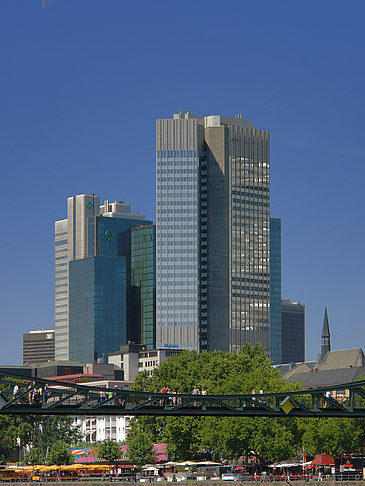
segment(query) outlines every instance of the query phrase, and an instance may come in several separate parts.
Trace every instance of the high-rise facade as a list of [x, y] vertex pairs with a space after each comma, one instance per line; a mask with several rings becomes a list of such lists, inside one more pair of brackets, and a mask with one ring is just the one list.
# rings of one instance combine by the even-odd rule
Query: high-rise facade
[[282, 362], [282, 334], [281, 303], [281, 220], [277, 218], [270, 218], [270, 358], [274, 364], [278, 364]]
[[106, 200], [104, 205], [100, 206], [100, 198], [93, 194], [83, 194], [68, 198], [68, 218], [55, 222], [55, 359], [60, 360], [73, 359], [92, 362], [96, 359], [106, 360], [106, 353], [117, 350], [125, 342], [127, 334], [126, 323], [126, 264], [120, 254], [119, 241], [121, 234], [131, 227], [152, 223], [145, 220], [143, 215], [131, 213], [129, 205], [121, 202], [110, 203]]
[[203, 351], [218, 349], [236, 350], [246, 343], [260, 343], [269, 351], [270, 345], [270, 270], [269, 265], [270, 231], [270, 163], [269, 132], [254, 129], [252, 122], [245, 120], [239, 115], [235, 118], [220, 116], [196, 116], [189, 113], [173, 115], [173, 119], [157, 120], [156, 145], [156, 258], [157, 262], [156, 333], [157, 347], [173, 347]]
[[148, 350], [154, 349], [156, 344], [155, 328], [156, 302], [156, 235], [156, 229], [155, 225], [140, 226], [131, 229], [131, 286], [135, 291], [135, 307], [137, 311], [137, 321], [140, 332], [140, 339], [137, 341]]
[[301, 362], [305, 361], [305, 306], [297, 302], [292, 302], [288, 299], [282, 301], [281, 309], [282, 323], [282, 356], [281, 363]]
[[151, 224], [149, 225], [141, 225], [129, 229], [119, 237], [120, 254], [126, 258], [127, 277], [127, 325], [128, 333], [127, 340], [133, 343], [137, 343], [142, 345], [147, 349], [154, 349], [156, 344], [155, 333], [156, 297], [156, 226]]
[[34, 363], [38, 363], [50, 361], [53, 361], [55, 357], [55, 342], [54, 329], [49, 330], [34, 330], [23, 334], [23, 365]]

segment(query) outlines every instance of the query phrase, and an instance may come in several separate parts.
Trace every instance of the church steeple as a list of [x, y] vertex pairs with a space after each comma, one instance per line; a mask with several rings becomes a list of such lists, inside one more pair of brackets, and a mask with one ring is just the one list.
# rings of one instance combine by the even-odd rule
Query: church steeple
[[329, 323], [328, 319], [327, 307], [326, 306], [325, 310], [322, 333], [321, 352], [321, 360], [323, 360], [325, 356], [331, 349], [330, 336]]

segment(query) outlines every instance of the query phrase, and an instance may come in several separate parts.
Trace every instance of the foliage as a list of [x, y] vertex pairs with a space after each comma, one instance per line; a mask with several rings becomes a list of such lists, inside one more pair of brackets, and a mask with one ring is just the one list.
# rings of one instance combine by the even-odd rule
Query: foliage
[[24, 456], [24, 461], [26, 464], [35, 465], [43, 464], [45, 461], [42, 450], [39, 448], [32, 448], [32, 449], [26, 452]]
[[121, 447], [119, 443], [114, 441], [115, 440], [107, 439], [100, 443], [98, 447], [98, 456], [103, 459], [108, 461], [109, 462], [113, 462], [117, 460], [120, 456], [121, 454]]
[[73, 464], [74, 458], [71, 453], [70, 448], [68, 443], [60, 440], [58, 440], [50, 447], [47, 456], [47, 461], [48, 465], [56, 464], [59, 465], [65, 464], [63, 465]]
[[[159, 419], [145, 417], [131, 422], [132, 432], [135, 428], [150, 432], [156, 442], [166, 441], [168, 451], [173, 460], [183, 460], [197, 457], [197, 450], [210, 449], [214, 458], [236, 459], [241, 455], [253, 451], [265, 458], [275, 460], [282, 459], [295, 452], [294, 428], [296, 422], [289, 420], [246, 418], [228, 418], [170, 417]], [[271, 363], [262, 347], [245, 345], [239, 353], [218, 351], [200, 354], [185, 351], [168, 360], [152, 372], [152, 377], [143, 372], [136, 377], [134, 389], [149, 391], [160, 390], [166, 385], [172, 390], [179, 390], [183, 393], [191, 393], [195, 384], [200, 389], [205, 388], [208, 394], [238, 394], [251, 393], [253, 389], [274, 392], [297, 388], [296, 385], [286, 385], [279, 372], [271, 367]], [[270, 441], [267, 435], [274, 436]]]
[[[73, 425], [73, 419], [69, 417], [53, 416], [22, 416], [10, 416], [0, 415], [0, 461], [6, 461], [15, 452], [19, 441], [21, 446], [28, 446], [35, 448], [39, 451], [39, 456], [45, 460], [49, 448], [58, 440], [60, 440], [70, 445], [76, 443], [80, 440], [81, 436], [79, 429]], [[33, 453], [38, 455], [38, 452]]]
[[301, 433], [303, 446], [308, 453], [315, 455], [328, 451], [332, 456], [338, 456], [342, 453], [349, 454], [362, 454], [365, 449], [365, 419], [333, 418], [311, 418], [309, 419], [301, 419], [299, 422], [299, 428]]
[[151, 435], [147, 432], [137, 426], [128, 435], [126, 443], [128, 448], [128, 457], [131, 463], [141, 466], [148, 463], [154, 462], [155, 457], [156, 453], [154, 449], [154, 443]]
[[31, 440], [33, 429], [32, 425], [22, 418], [15, 416], [8, 416], [0, 415], [0, 457], [2, 461], [7, 460], [10, 455], [16, 450], [18, 438], [20, 439], [20, 444], [23, 445], [28, 444]]
[[[155, 442], [167, 442], [168, 451], [173, 460], [193, 459], [199, 457], [197, 450], [209, 450], [212, 458], [234, 460], [243, 455], [248, 455], [252, 451], [259, 457], [266, 460], [275, 461], [288, 458], [300, 454], [304, 447], [308, 454], [316, 454], [328, 451], [335, 456], [342, 453], [362, 454], [365, 450], [365, 420], [333, 418], [323, 419], [299, 419], [289, 418], [281, 419], [267, 418], [205, 417], [165, 417], [157, 418], [146, 417], [131, 421], [132, 432], [136, 429], [145, 431], [151, 434]], [[244, 394], [263, 389], [264, 393], [301, 389], [299, 384], [286, 384], [277, 370], [271, 367], [271, 363], [262, 347], [258, 345], [252, 347], [247, 344], [238, 353], [217, 351], [210, 353], [183, 352], [171, 358], [153, 371], [151, 376], [143, 372], [136, 377], [134, 389], [149, 391], [160, 390], [165, 386], [182, 393], [191, 393], [196, 384], [200, 390], [204, 387], [208, 394]]]

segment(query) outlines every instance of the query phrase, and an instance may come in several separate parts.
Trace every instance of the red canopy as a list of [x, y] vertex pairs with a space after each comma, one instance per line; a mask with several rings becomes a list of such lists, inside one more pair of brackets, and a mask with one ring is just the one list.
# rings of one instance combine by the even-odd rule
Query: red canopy
[[313, 465], [335, 465], [335, 463], [334, 459], [331, 455], [327, 454], [319, 454], [313, 459], [312, 464]]

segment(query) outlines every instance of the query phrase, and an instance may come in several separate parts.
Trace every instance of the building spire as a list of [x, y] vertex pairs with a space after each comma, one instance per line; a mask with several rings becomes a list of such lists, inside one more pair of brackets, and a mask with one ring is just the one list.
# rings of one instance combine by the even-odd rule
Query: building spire
[[323, 360], [325, 356], [331, 349], [330, 336], [329, 323], [328, 319], [327, 307], [326, 306], [325, 310], [322, 333], [321, 350], [321, 360]]

